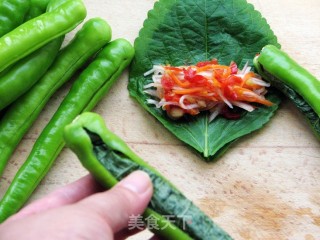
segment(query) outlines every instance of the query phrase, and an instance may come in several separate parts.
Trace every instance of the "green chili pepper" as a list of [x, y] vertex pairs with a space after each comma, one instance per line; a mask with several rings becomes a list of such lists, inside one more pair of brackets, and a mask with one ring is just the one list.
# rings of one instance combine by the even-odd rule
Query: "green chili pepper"
[[[31, 1], [31, 5], [24, 21], [30, 20], [31, 19], [37, 17], [42, 14], [46, 11], [46, 5], [48, 4], [48, 0], [29, 0]], [[12, 68], [14, 64], [13, 64], [0, 72], [0, 77], [6, 75], [10, 68]], [[52, 11], [54, 8], [53, 6], [50, 10]], [[55, 1], [53, 0], [49, 1], [51, 2]], [[28, 56], [29, 55], [25, 56], [28, 57]], [[32, 10], [35, 9], [34, 11]], [[1, 38], [1, 34], [0, 36]], [[22, 61], [21, 59], [20, 61]]]
[[30, 1], [28, 0], [3, 0], [1, 1], [0, 2], [0, 37], [6, 34], [18, 26], [23, 23], [25, 15], [26, 15], [30, 8]]
[[320, 116], [320, 81], [300, 65], [291, 58], [284, 52], [272, 45], [267, 45], [262, 49], [260, 54], [254, 59], [255, 65], [259, 72], [265, 71], [276, 77], [279, 81], [288, 86], [294, 90], [303, 97], [308, 104], [313, 108], [316, 113]]
[[64, 3], [54, 10], [45, 13], [36, 18], [32, 19], [16, 28], [1, 38], [0, 39], [0, 71], [2, 71], [9, 66], [20, 59], [28, 55], [32, 52], [49, 42], [55, 38], [65, 34], [75, 28], [86, 16], [86, 8], [81, 0], [69, 0]]
[[159, 173], [145, 162], [129, 149], [125, 142], [106, 128], [103, 118], [96, 114], [87, 112], [80, 115], [69, 125], [65, 127], [64, 136], [67, 146], [71, 148], [76, 154], [85, 168], [106, 188], [110, 188], [127, 175], [136, 170], [142, 170], [149, 174], [153, 184], [154, 190], [152, 198], [148, 207], [143, 216], [146, 222], [151, 216], [156, 222], [156, 227], [150, 230], [167, 239], [197, 239], [201, 240], [212, 239], [231, 239], [231, 237], [219, 227], [207, 216], [189, 200], [174, 186]]
[[54, 161], [64, 146], [63, 135], [63, 128], [68, 124], [79, 114], [86, 111], [90, 111], [106, 93], [119, 76], [132, 60], [134, 54], [134, 50], [131, 44], [127, 41], [123, 39], [119, 39], [113, 41], [103, 48], [92, 62], [83, 71], [76, 80], [65, 98], [52, 118], [42, 132], [35, 143], [31, 152], [27, 159], [16, 175], [0, 203], [0, 223], [8, 217], [20, 209], [49, 170]]
[[4, 109], [4, 108], [10, 104], [29, 89], [36, 83], [47, 70], [53, 62], [60, 48], [63, 41], [64, 37], [59, 37], [26, 57], [17, 62], [13, 67], [8, 70], [5, 75], [0, 77], [0, 110]]
[[[48, 68], [52, 63], [63, 41], [64, 37], [59, 37], [50, 43], [39, 49], [10, 66], [10, 68], [5, 69], [0, 76], [0, 110], [1, 110], [10, 104], [29, 89], [33, 84], [39, 80], [42, 75], [46, 72]], [[40, 12], [45, 12], [48, 4], [48, 0], [32, 0], [30, 9], [39, 9], [34, 12], [29, 13], [31, 14], [37, 14]], [[61, 2], [60, 0], [59, 1], [58, 5], [56, 0], [52, 0], [52, 5], [48, 11], [50, 12], [62, 5], [65, 1]], [[34, 16], [29, 15], [30, 18]], [[10, 94], [6, 93], [10, 92]]]
[[30, 0], [31, 4], [30, 8], [28, 12], [25, 17], [24, 21], [27, 21], [36, 17], [37, 17], [46, 12], [47, 6], [50, 1], [51, 0]]
[[66, 81], [70, 79], [73, 74], [86, 63], [88, 59], [107, 43], [111, 38], [111, 27], [102, 19], [98, 18], [94, 18], [87, 21], [77, 33], [71, 42], [60, 51], [57, 57], [52, 65], [43, 77], [26, 93], [20, 97], [12, 104], [8, 108], [0, 121], [0, 177], [11, 155], [24, 135], [32, 125], [50, 98]]
[[320, 81], [317, 79], [310, 73], [291, 58], [285, 53], [274, 46], [270, 45], [266, 45], [258, 56], [254, 58], [254, 65], [259, 74], [273, 86], [280, 90], [286, 96], [290, 99], [303, 114], [306, 118], [309, 124], [313, 130], [316, 136], [320, 139]]

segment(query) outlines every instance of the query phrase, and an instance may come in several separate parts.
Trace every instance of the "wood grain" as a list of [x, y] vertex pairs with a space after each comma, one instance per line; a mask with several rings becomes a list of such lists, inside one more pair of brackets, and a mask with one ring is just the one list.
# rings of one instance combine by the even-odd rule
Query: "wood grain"
[[[290, 102], [284, 101], [276, 115], [266, 127], [255, 133], [241, 139], [216, 163], [205, 163], [187, 147], [178, 140], [128, 96], [127, 87], [128, 72], [126, 71], [104, 99], [94, 110], [104, 117], [109, 128], [125, 140], [132, 147], [134, 151], [161, 172], [176, 185], [191, 199], [236, 239], [303, 239], [307, 240], [320, 239], [320, 144], [312, 134], [303, 117]], [[255, 7], [265, 17], [277, 36], [282, 47], [286, 51], [320, 80], [320, 63], [319, 59], [320, 47], [320, 0], [301, 1], [271, 0], [267, 1], [251, 0]], [[136, 38], [149, 9], [153, 8], [154, 0], [118, 0], [101, 1], [85, 0], [88, 10], [88, 18], [98, 16], [102, 17], [109, 22], [113, 30], [113, 38], [123, 37], [132, 42]], [[58, 106], [63, 97], [67, 93], [67, 89], [62, 89], [54, 95], [32, 129], [27, 134], [14, 154], [0, 182], [0, 195], [2, 196], [18, 168], [26, 158], [35, 140]], [[56, 188], [87, 174], [69, 149], [64, 149], [51, 170], [32, 197], [31, 201], [39, 198]], [[147, 239], [151, 233], [145, 232], [131, 239]]]

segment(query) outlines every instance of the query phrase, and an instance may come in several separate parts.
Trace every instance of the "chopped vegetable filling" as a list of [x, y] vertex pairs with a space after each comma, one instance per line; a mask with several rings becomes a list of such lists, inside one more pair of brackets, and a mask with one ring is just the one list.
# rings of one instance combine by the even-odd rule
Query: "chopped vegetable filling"
[[232, 111], [235, 106], [250, 112], [257, 107], [251, 103], [256, 103], [268, 106], [273, 104], [264, 97], [267, 92], [266, 87], [270, 87], [270, 84], [262, 80], [260, 76], [251, 71], [251, 67], [246, 64], [242, 70], [238, 69], [237, 64], [233, 62], [228, 66], [220, 65], [216, 59], [210, 61], [200, 62], [195, 65], [174, 67], [169, 65], [164, 66], [160, 65], [156, 65], [149, 71], [144, 74], [146, 76], [152, 74], [152, 82], [144, 86], [144, 92], [155, 98], [146, 99], [149, 104], [153, 104], [158, 108], [163, 108], [171, 118], [177, 119], [187, 114], [192, 115], [196, 115], [203, 111], [210, 111], [209, 122], [220, 115], [228, 119], [238, 119], [241, 115]]

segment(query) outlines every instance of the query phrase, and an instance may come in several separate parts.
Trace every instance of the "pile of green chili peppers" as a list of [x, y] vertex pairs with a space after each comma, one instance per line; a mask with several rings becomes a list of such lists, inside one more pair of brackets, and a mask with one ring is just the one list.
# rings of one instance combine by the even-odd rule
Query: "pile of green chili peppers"
[[[81, 113], [92, 110], [98, 102], [102, 99], [132, 60], [134, 53], [133, 47], [126, 39], [118, 39], [111, 41], [111, 29], [108, 23], [99, 17], [86, 20], [86, 8], [82, 0], [0, 0], [0, 143], [0, 175], [4, 171], [9, 159], [24, 136], [31, 127], [55, 92], [71, 79], [73, 81], [72, 86], [53, 116], [38, 137], [26, 160], [20, 168], [0, 202], [0, 223], [15, 213], [23, 206], [51, 167], [54, 161], [64, 146], [63, 133], [63, 128]], [[74, 35], [73, 39], [62, 46], [66, 34]], [[79, 30], [74, 30], [79, 24], [83, 24]]]

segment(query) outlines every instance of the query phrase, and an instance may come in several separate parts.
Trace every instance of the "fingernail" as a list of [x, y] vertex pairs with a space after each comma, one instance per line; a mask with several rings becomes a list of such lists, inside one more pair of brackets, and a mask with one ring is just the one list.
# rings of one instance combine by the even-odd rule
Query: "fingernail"
[[128, 189], [131, 191], [136, 193], [139, 194], [145, 193], [151, 186], [151, 182], [150, 178], [148, 174], [142, 171], [135, 171], [122, 180], [119, 184], [119, 185]]

